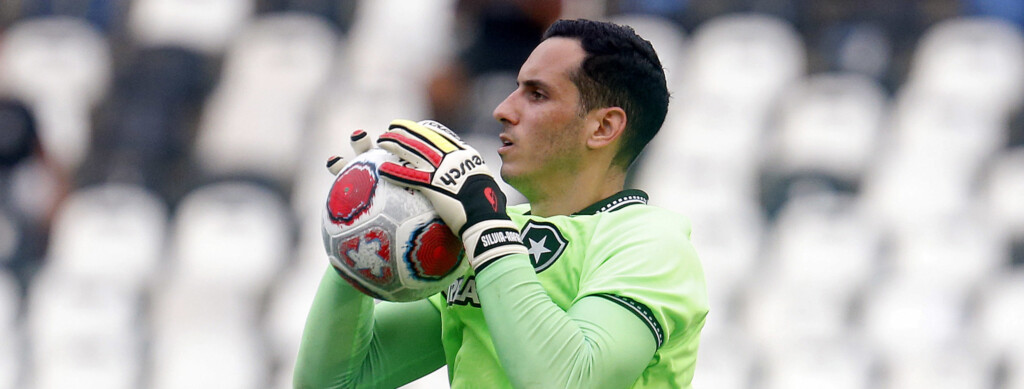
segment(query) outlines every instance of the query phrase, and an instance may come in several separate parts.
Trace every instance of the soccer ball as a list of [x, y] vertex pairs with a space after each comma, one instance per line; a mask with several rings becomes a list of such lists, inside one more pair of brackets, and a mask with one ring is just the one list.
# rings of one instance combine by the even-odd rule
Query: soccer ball
[[401, 302], [419, 300], [440, 292], [468, 269], [467, 261], [461, 260], [462, 243], [436, 213], [428, 199], [417, 191], [405, 188], [387, 181], [379, 175], [378, 168], [385, 161], [399, 162], [399, 158], [377, 147], [361, 154], [347, 164], [336, 177], [328, 195], [322, 219], [322, 238], [331, 264], [338, 274], [359, 291], [377, 299]]

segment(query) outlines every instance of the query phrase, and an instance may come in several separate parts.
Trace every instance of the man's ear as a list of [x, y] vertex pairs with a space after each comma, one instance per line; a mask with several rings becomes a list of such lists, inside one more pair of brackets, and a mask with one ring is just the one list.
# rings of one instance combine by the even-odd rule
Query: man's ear
[[587, 140], [587, 146], [591, 149], [597, 149], [606, 147], [620, 138], [624, 131], [627, 121], [627, 116], [623, 109], [619, 107], [606, 107], [595, 110], [591, 113], [595, 115], [597, 126], [589, 136]]

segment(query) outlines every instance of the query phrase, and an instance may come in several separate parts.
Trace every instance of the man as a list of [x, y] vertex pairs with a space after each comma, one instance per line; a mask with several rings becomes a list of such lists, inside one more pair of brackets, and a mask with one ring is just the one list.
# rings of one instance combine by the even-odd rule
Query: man
[[[703, 273], [689, 239], [689, 223], [674, 213], [646, 205], [646, 193], [624, 189], [626, 170], [663, 123], [669, 101], [663, 69], [651, 45], [628, 28], [602, 22], [561, 20], [552, 25], [519, 72], [517, 89], [495, 109], [494, 116], [503, 124], [500, 175], [527, 198], [530, 204], [505, 208], [504, 198], [476, 152], [436, 122], [395, 121], [377, 144], [407, 161], [407, 165], [383, 164], [379, 170], [388, 180], [421, 190], [463, 242], [472, 270], [439, 295], [412, 303], [375, 303], [355, 290], [331, 270], [324, 275], [306, 325], [295, 374], [296, 387], [398, 387], [447, 364], [453, 388], [601, 388], [690, 388], [700, 334], [708, 308]], [[367, 147], [354, 142], [358, 152]], [[521, 239], [499, 239], [517, 234]]]

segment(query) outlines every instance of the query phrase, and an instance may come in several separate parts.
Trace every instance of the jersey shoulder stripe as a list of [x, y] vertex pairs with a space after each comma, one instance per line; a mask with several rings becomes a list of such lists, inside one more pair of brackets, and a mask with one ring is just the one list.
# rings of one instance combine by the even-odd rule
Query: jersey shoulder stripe
[[616, 303], [637, 315], [648, 327], [655, 338], [657, 348], [660, 348], [664, 342], [664, 331], [662, 327], [655, 317], [652, 311], [647, 306], [632, 299], [626, 297], [609, 294], [596, 294], [595, 296], [603, 298]]

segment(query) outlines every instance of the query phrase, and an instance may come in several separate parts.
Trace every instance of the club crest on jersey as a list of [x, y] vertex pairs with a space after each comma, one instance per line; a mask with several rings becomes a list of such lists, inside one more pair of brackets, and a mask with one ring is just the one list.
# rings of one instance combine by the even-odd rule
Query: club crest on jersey
[[554, 263], [561, 255], [569, 242], [561, 233], [557, 227], [553, 224], [545, 222], [541, 222], [530, 220], [524, 227], [521, 232], [521, 239], [523, 244], [526, 245], [530, 259], [537, 273], [544, 271]]
[[387, 232], [379, 228], [371, 228], [365, 233], [350, 238], [338, 246], [338, 258], [345, 262], [349, 267], [356, 270], [361, 276], [378, 284], [388, 284], [393, 281], [394, 275], [389, 264], [391, 256], [391, 240]]
[[351, 165], [338, 175], [329, 195], [326, 204], [330, 220], [336, 224], [350, 225], [361, 216], [368, 212], [372, 204], [373, 197], [378, 181], [376, 166], [368, 162], [358, 162]]
[[435, 280], [443, 278], [459, 265], [460, 261], [459, 253], [462, 248], [461, 240], [455, 236], [440, 218], [436, 218], [416, 229], [413, 233], [407, 246], [408, 248], [403, 257], [407, 265], [412, 270], [412, 274], [419, 278], [427, 280]]

